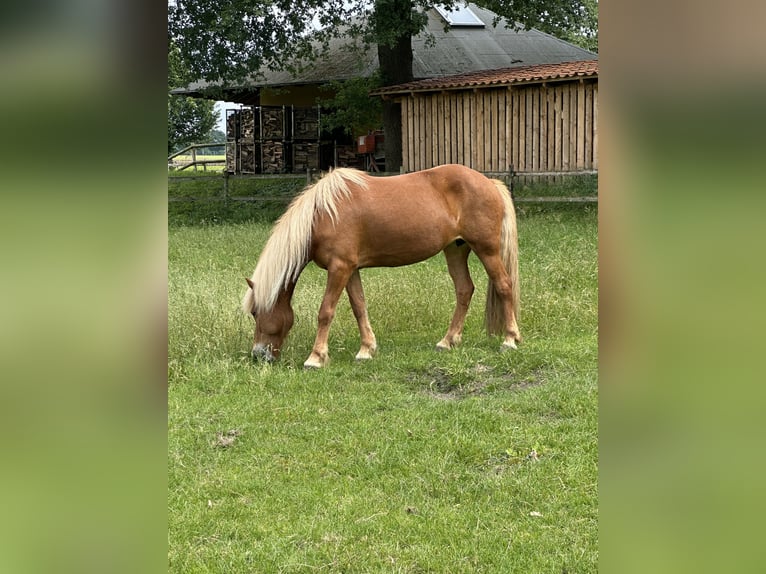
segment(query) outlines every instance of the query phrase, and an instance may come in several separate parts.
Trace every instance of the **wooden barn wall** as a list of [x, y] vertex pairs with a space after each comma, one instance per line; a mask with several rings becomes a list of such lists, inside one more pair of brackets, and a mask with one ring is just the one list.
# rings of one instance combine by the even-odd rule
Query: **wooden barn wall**
[[598, 149], [597, 112], [598, 82], [589, 80], [546, 85], [534, 85], [435, 93], [414, 94], [402, 99], [403, 168], [407, 171], [416, 171], [447, 163], [459, 163], [481, 171], [507, 171], [512, 168], [518, 172], [560, 172], [598, 169]]

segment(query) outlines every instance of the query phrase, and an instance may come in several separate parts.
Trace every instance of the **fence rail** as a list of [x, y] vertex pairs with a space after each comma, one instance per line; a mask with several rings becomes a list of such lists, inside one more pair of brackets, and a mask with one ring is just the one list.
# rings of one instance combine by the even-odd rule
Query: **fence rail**
[[[208, 182], [219, 189], [220, 193], [213, 196], [169, 196], [169, 202], [207, 202], [224, 201], [256, 203], [263, 202], [288, 202], [296, 195], [292, 194], [270, 195], [239, 195], [231, 196], [230, 191], [230, 182], [241, 180], [263, 180], [288, 179], [305, 181], [307, 185], [317, 180], [320, 175], [319, 171], [307, 170], [306, 174], [230, 174], [225, 171], [222, 175], [210, 176], [168, 176], [168, 182], [201, 181]], [[557, 179], [562, 180], [573, 176], [598, 175], [598, 171], [589, 170], [571, 172], [482, 172], [488, 177], [503, 180], [507, 184], [515, 202], [520, 203], [598, 203], [598, 195], [574, 196], [543, 196], [539, 195], [531, 196], [519, 195], [515, 183], [520, 181], [526, 184], [531, 180], [540, 179]], [[398, 175], [400, 173], [380, 172], [375, 172], [368, 175], [379, 177]]]
[[[168, 156], [168, 170], [174, 170], [181, 171], [191, 167], [197, 172], [197, 166], [202, 166], [204, 171], [207, 171], [207, 165], [220, 165], [224, 167], [226, 163], [225, 156], [226, 143], [203, 143], [201, 144], [193, 144], [182, 149]], [[197, 150], [211, 148], [219, 148], [223, 150], [224, 158], [219, 160], [201, 159], [197, 159]], [[191, 155], [191, 161], [183, 163], [175, 158]], [[204, 156], [209, 154], [200, 154]]]

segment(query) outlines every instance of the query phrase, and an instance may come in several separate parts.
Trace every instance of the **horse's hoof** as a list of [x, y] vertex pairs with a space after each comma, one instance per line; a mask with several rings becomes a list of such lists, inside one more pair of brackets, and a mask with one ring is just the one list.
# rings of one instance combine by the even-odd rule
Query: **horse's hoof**
[[515, 341], [511, 340], [511, 341], [504, 342], [501, 346], [501, 351], [511, 350], [511, 349], [515, 350], [519, 349], [518, 348]]
[[358, 361], [370, 360], [374, 357], [377, 351], [377, 345], [373, 344], [372, 346], [365, 346], [361, 347], [358, 353], [356, 354], [355, 359]]
[[320, 357], [312, 355], [304, 362], [304, 369], [318, 369], [324, 367], [329, 362], [328, 358], [323, 359]]
[[435, 347], [438, 352], [448, 351], [452, 348], [449, 344], [439, 341], [441, 342], [437, 343]]

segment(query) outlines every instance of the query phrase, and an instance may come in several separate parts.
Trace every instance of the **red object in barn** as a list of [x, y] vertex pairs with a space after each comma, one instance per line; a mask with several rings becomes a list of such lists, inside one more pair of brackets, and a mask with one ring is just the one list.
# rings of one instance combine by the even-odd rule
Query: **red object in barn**
[[359, 136], [358, 139], [358, 148], [357, 153], [362, 154], [367, 154], [374, 153], [376, 144], [375, 139], [375, 134], [367, 134], [369, 135]]

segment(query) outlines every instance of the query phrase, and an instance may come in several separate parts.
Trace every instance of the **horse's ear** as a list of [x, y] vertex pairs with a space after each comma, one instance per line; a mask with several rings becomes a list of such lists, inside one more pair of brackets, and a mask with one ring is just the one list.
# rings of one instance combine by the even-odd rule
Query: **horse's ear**
[[247, 283], [251, 289], [254, 289], [254, 285], [251, 279], [249, 278], [245, 278], [245, 279]]

